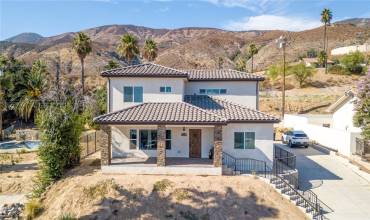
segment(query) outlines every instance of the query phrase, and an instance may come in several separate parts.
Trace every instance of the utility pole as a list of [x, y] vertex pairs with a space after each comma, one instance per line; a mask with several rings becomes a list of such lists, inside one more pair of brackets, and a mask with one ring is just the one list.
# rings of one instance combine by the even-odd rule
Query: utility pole
[[280, 36], [278, 40], [276, 42], [278, 43], [278, 47], [283, 49], [283, 69], [282, 86], [282, 102], [281, 113], [282, 113], [281, 117], [282, 121], [284, 119], [285, 109], [285, 86], [286, 66], [286, 60], [285, 62], [286, 55], [285, 50], [287, 41], [285, 37], [284, 36]]

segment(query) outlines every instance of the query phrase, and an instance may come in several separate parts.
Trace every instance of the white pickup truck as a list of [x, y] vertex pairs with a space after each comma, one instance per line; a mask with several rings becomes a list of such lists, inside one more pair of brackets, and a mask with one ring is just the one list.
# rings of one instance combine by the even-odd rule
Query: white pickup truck
[[282, 136], [282, 142], [288, 144], [289, 147], [300, 146], [304, 146], [306, 149], [309, 145], [309, 141], [310, 143], [308, 136], [302, 131], [286, 131]]

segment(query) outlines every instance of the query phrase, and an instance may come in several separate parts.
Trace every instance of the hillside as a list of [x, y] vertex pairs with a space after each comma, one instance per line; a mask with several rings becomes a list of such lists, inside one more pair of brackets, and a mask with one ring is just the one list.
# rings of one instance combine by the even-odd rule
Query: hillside
[[[145, 39], [152, 38], [159, 44], [159, 55], [154, 62], [164, 65], [181, 69], [202, 68], [218, 68], [218, 57], [224, 57], [223, 68], [234, 68], [234, 58], [239, 54], [245, 51], [247, 46], [251, 43], [257, 44], [261, 51], [255, 56], [256, 69], [261, 70], [274, 63], [280, 61], [279, 51], [274, 40], [284, 33], [289, 37], [289, 45], [287, 49], [287, 61], [292, 61], [309, 49], [318, 49], [322, 47], [322, 27], [310, 30], [299, 32], [267, 31], [256, 31], [234, 32], [211, 28], [156, 29], [130, 25], [108, 25], [84, 30], [93, 40], [93, 50], [86, 60], [86, 75], [97, 75], [104, 65], [111, 59], [119, 59], [116, 49], [120, 36], [126, 33], [132, 33], [138, 37], [140, 46], [144, 43]], [[71, 48], [71, 41], [75, 33], [69, 32], [54, 36], [41, 38], [32, 44], [16, 43], [20, 41], [6, 42], [0, 42], [0, 52], [22, 59], [29, 64], [36, 59], [47, 60], [50, 72], [54, 71], [58, 55], [60, 59], [62, 74], [76, 76], [80, 73], [80, 65], [77, 56]], [[363, 42], [370, 38], [370, 29], [357, 27], [350, 24], [334, 24], [328, 28], [329, 49]]]
[[43, 38], [44, 37], [36, 33], [22, 33], [12, 37], [5, 40], [6, 41], [14, 43], [20, 43], [35, 44], [42, 40]]

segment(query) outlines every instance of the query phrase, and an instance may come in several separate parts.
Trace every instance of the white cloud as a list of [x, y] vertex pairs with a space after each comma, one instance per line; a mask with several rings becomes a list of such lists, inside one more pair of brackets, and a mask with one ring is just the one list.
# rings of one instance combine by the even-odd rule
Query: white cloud
[[268, 11], [275, 14], [280, 13], [290, 4], [291, 0], [202, 0], [211, 3], [218, 6], [231, 7], [237, 7], [244, 8], [253, 12], [260, 13], [265, 13]]
[[169, 11], [171, 9], [168, 7], [162, 7], [164, 8], [159, 8], [158, 11], [162, 13]]
[[314, 28], [320, 26], [321, 24], [319, 20], [313, 20], [305, 18], [296, 17], [292, 17], [273, 15], [261, 15], [257, 16], [246, 17], [238, 21], [231, 21], [223, 27], [226, 28], [224, 29], [237, 31], [252, 30], [279, 30], [300, 31]]

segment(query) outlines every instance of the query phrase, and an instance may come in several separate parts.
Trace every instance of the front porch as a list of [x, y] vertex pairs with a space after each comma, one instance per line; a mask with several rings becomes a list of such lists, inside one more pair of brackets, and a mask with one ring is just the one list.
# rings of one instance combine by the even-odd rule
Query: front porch
[[131, 157], [129, 158], [114, 158], [109, 166], [102, 166], [102, 172], [109, 174], [141, 174], [164, 175], [221, 175], [222, 171], [221, 167], [215, 167], [213, 164], [213, 160], [204, 158], [182, 158], [166, 157], [166, 166], [157, 166], [157, 158], [153, 157], [145, 158], [135, 158]]
[[[137, 174], [153, 174], [176, 175], [222, 175], [222, 170], [221, 166], [222, 160], [222, 126], [220, 125], [152, 125], [102, 125], [99, 139], [101, 148], [101, 161], [103, 173]], [[213, 159], [208, 159], [208, 153], [213, 146]], [[147, 140], [149, 130], [151, 139]], [[185, 131], [186, 135], [180, 135]], [[129, 134], [135, 133], [134, 137]]]

